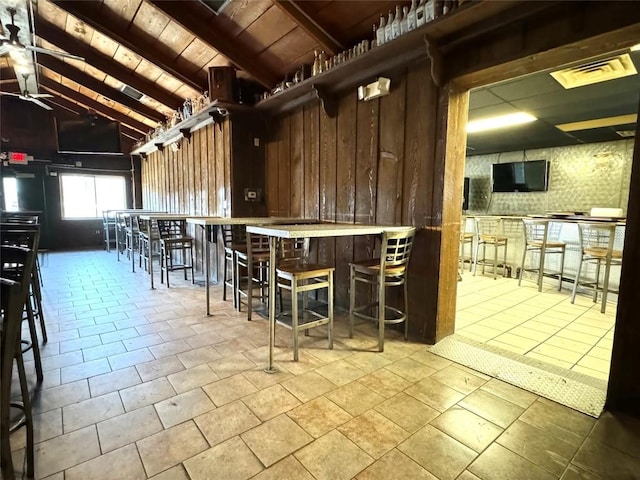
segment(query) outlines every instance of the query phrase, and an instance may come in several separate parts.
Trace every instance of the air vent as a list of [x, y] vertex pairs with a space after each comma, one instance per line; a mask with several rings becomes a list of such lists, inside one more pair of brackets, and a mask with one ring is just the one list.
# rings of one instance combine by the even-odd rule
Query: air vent
[[628, 53], [606, 59], [599, 60], [571, 68], [561, 70], [555, 72], [551, 72], [551, 76], [557, 81], [566, 89], [574, 88], [625, 77], [637, 74], [637, 71]]
[[226, 7], [231, 0], [199, 0], [199, 1], [217, 15]]
[[635, 137], [636, 132], [634, 131], [636, 130], [617, 130], [616, 133], [621, 137], [626, 138]]
[[143, 93], [142, 93], [135, 89], [125, 84], [124, 83], [120, 89], [121, 92], [130, 97], [134, 99], [139, 101], [144, 96]]

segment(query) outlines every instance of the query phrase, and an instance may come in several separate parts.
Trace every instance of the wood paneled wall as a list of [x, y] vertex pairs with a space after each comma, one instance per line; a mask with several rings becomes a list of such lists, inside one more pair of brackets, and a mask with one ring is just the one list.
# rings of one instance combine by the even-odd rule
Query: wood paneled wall
[[[142, 160], [142, 194], [143, 208], [182, 214], [220, 216], [229, 215], [231, 205], [231, 171], [230, 166], [231, 152], [230, 139], [231, 123], [227, 120], [219, 124], [207, 126], [193, 133], [190, 140], [184, 139], [179, 140], [180, 149], [176, 152], [166, 146], [162, 152], [157, 151]], [[196, 266], [198, 271], [203, 272], [203, 246], [201, 229], [190, 226], [190, 234], [196, 237]], [[211, 265], [221, 265], [219, 261]]]
[[[443, 134], [447, 119], [448, 94], [435, 86], [430, 76], [429, 63], [424, 61], [392, 76], [390, 95], [367, 102], [359, 101], [355, 91], [338, 99], [337, 115], [333, 118], [327, 116], [318, 103], [302, 107], [273, 121], [271, 139], [266, 150], [266, 205], [268, 215], [317, 217], [321, 221], [414, 225], [419, 229], [409, 271], [411, 334], [432, 341], [436, 339], [435, 319], [437, 310], [443, 197], [444, 148], [436, 149], [436, 134]], [[319, 242], [317, 251], [320, 260], [336, 264], [336, 301], [339, 306], [348, 306], [348, 262], [373, 256], [374, 242], [367, 238], [338, 238]], [[453, 330], [453, 314], [440, 328]], [[460, 214], [452, 226], [459, 228]], [[453, 298], [453, 313], [455, 309], [455, 292]]]

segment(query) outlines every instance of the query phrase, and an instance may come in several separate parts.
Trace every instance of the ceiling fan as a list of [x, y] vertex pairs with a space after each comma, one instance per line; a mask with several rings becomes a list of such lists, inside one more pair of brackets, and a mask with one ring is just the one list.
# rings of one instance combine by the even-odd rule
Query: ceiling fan
[[25, 45], [20, 41], [18, 36], [21, 28], [15, 24], [14, 18], [16, 13], [16, 9], [12, 7], [7, 7], [7, 11], [11, 17], [11, 23], [5, 24], [5, 26], [9, 34], [9, 38], [0, 38], [0, 55], [14, 50], [31, 51], [39, 53], [84, 61], [84, 58], [79, 56], [63, 52], [52, 50], [30, 45]]
[[[16, 97], [20, 98], [22, 100], [28, 101], [35, 104], [44, 109], [49, 110], [54, 110], [50, 106], [43, 102], [38, 99], [43, 98], [52, 98], [54, 95], [43, 93], [30, 93], [27, 89], [21, 93], [16, 93], [4, 92], [0, 91], [0, 95], [4, 95]], [[23, 75], [26, 85], [26, 80], [29, 75]]]

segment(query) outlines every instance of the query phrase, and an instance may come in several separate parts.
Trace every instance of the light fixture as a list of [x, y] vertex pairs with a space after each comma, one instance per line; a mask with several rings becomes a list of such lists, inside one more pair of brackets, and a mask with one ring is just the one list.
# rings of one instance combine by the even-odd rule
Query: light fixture
[[510, 127], [535, 121], [537, 118], [529, 113], [521, 112], [516, 113], [484, 118], [468, 122], [467, 127], [467, 133], [474, 133], [491, 130]]
[[639, 43], [635, 45], [631, 47], [630, 46], [630, 50], [631, 52], [640, 51], [640, 43]]

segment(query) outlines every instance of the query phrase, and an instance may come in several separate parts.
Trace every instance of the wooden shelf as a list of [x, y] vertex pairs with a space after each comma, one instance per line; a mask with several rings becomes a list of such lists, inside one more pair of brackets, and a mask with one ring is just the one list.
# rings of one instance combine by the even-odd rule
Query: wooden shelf
[[[420, 59], [432, 57], [432, 73], [436, 77], [440, 74], [441, 52], [450, 47], [456, 47], [498, 27], [505, 17], [525, 15], [534, 10], [536, 3], [545, 6], [547, 2], [522, 2], [518, 0], [475, 0], [466, 2], [453, 12], [442, 16], [388, 43], [382, 45], [316, 76], [309, 78], [259, 102], [253, 107], [242, 105], [213, 102], [205, 109], [168, 130], [156, 138], [133, 150], [131, 154], [147, 154], [157, 150], [212, 122], [211, 115], [218, 108], [224, 108], [231, 112], [242, 110], [274, 115], [293, 110], [297, 107], [319, 99], [325, 112], [332, 117], [335, 113], [334, 97], [338, 94], [371, 82], [381, 75], [389, 74]], [[426, 46], [429, 41], [429, 53]]]
[[485, 23], [494, 17], [518, 6], [522, 2], [509, 0], [499, 1], [484, 0], [467, 2], [451, 13], [440, 17], [390, 42], [374, 48], [345, 63], [290, 87], [257, 103], [255, 109], [271, 114], [287, 112], [318, 98], [322, 101], [326, 113], [331, 116], [332, 98], [339, 93], [373, 81], [380, 75], [388, 73], [405, 66], [419, 59], [428, 57], [426, 39], [441, 48], [452, 42], [456, 42], [456, 32], [464, 32], [465, 40], [472, 38], [474, 27], [479, 26], [478, 34], [486, 32]]
[[170, 144], [182, 138], [190, 138], [192, 133], [212, 123], [217, 123], [227, 116], [219, 113], [220, 108], [228, 112], [241, 111], [248, 111], [252, 108], [241, 104], [235, 104], [213, 101], [205, 108], [188, 118], [182, 121], [151, 140], [137, 147], [131, 151], [131, 155], [145, 155], [161, 149]]

